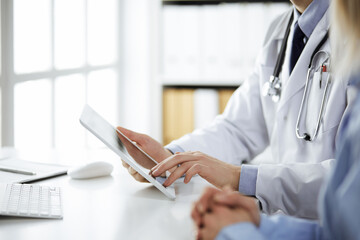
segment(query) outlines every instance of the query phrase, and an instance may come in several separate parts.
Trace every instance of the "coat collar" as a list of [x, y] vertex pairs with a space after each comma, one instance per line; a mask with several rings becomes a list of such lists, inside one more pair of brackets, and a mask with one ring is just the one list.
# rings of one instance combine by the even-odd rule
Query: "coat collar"
[[279, 22], [281, 22], [285, 24], [281, 24], [279, 27], [275, 28], [270, 38], [271, 39], [278, 40], [282, 40], [284, 38], [287, 26], [290, 19], [291, 15], [293, 12], [293, 8], [286, 13], [287, 14], [283, 14]]

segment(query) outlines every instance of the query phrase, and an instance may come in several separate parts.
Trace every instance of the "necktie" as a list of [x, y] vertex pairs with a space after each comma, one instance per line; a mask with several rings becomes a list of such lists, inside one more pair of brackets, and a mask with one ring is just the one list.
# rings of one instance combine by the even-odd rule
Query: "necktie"
[[303, 33], [298, 24], [297, 22], [294, 27], [294, 31], [292, 45], [291, 53], [290, 58], [290, 73], [291, 73], [296, 63], [304, 48], [306, 39], [306, 35]]

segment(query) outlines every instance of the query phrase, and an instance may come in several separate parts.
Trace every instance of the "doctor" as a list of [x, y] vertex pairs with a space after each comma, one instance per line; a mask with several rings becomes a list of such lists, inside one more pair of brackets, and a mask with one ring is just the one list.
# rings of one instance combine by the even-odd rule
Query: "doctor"
[[[313, 219], [318, 217], [317, 200], [320, 187], [334, 161], [335, 139], [344, 114], [351, 99], [347, 91], [347, 78], [332, 80], [330, 58], [330, 44], [327, 36], [329, 28], [329, 0], [291, 0], [294, 7], [274, 20], [271, 24], [268, 31], [254, 71], [241, 87], [237, 89], [231, 98], [223, 114], [217, 117], [210, 126], [193, 132], [173, 142], [165, 148], [148, 136], [136, 133], [120, 127], [120, 130], [161, 163], [151, 169], [152, 176], [159, 176], [169, 169], [173, 172], [163, 185], [168, 186], [178, 178], [185, 174], [185, 183], [189, 182], [192, 176], [198, 174], [217, 187], [228, 185], [246, 195], [256, 196], [259, 200], [263, 211], [270, 214], [280, 210], [286, 214]], [[268, 146], [270, 147], [274, 164], [247, 165], [242, 163], [250, 161]], [[131, 174], [139, 181], [143, 180], [135, 171], [125, 164]]]
[[[343, 240], [360, 239], [360, 215], [358, 210], [360, 206], [360, 134], [360, 27], [360, 0], [334, 0], [332, 4], [332, 27], [331, 31], [333, 52], [333, 61], [336, 65], [336, 72], [342, 72], [351, 73], [350, 87], [358, 95], [346, 117], [337, 137], [338, 145], [335, 164], [331, 175], [322, 188], [319, 200], [320, 221], [311, 221], [282, 215], [268, 216], [260, 215], [257, 207], [253, 198], [245, 197], [238, 193], [227, 190], [222, 191], [212, 188], [207, 189], [203, 195], [194, 205], [192, 215], [197, 228], [197, 239], [205, 240], [210, 239], [224, 240], [235, 239], [273, 239], [278, 240], [289, 239], [314, 240], [328, 239], [339, 239]], [[199, 213], [199, 208], [209, 210]]]

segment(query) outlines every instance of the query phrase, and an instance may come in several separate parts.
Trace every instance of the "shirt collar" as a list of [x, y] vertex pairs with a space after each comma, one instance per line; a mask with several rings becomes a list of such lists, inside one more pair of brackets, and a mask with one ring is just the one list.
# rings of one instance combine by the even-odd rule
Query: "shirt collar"
[[330, 0], [313, 0], [311, 3], [301, 15], [294, 6], [294, 21], [296, 24], [296, 20], [297, 21], [300, 28], [306, 36], [308, 39], [323, 16], [327, 9], [328, 9]]

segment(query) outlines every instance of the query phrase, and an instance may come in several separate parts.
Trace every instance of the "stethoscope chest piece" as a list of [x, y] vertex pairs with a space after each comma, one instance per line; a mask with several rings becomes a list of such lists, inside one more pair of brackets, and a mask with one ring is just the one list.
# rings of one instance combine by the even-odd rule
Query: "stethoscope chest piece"
[[287, 45], [287, 41], [289, 36], [291, 25], [294, 17], [293, 13], [292, 13], [287, 26], [286, 31], [281, 47], [280, 52], [277, 58], [276, 63], [273, 74], [270, 78], [268, 82], [264, 83], [263, 87], [262, 88], [262, 94], [264, 97], [267, 96], [271, 97], [272, 101], [276, 103], [278, 103], [280, 99], [281, 95], [282, 85], [281, 81], [279, 77], [284, 61], [286, 50]]
[[282, 88], [280, 79], [277, 77], [271, 76], [269, 81], [264, 84], [262, 88], [262, 95], [265, 96], [270, 96], [273, 102], [277, 103], [278, 102], [279, 102], [281, 94], [281, 88]]

